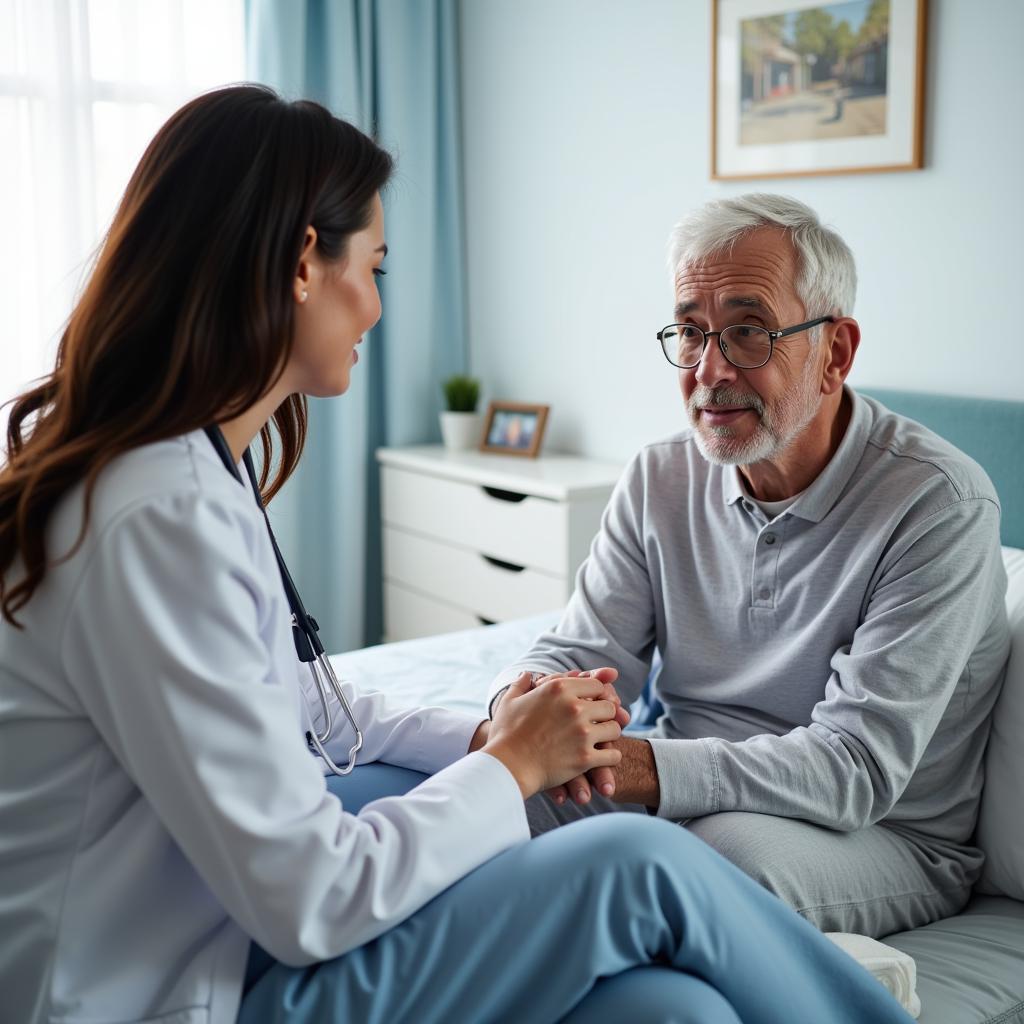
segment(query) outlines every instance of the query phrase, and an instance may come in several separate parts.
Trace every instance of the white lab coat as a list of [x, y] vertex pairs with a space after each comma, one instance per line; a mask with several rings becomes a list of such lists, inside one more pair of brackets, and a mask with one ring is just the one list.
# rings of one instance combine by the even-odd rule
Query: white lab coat
[[[15, 1024], [161, 1020], [162, 1024], [221, 1024], [236, 1018], [250, 936], [283, 962], [299, 965], [343, 954], [383, 933], [475, 867], [529, 835], [517, 784], [499, 761], [481, 752], [463, 757], [479, 719], [440, 709], [406, 710], [391, 707], [379, 693], [352, 697], [366, 739], [360, 762], [382, 759], [436, 774], [406, 797], [377, 800], [352, 816], [326, 790], [320, 761], [308, 753], [303, 737], [308, 717], [298, 688], [308, 671], [295, 657], [287, 604], [264, 523], [250, 489], [228, 474], [203, 431], [129, 452], [104, 470], [94, 494], [90, 527], [80, 550], [50, 573], [20, 615], [24, 632], [0, 621], [0, 1019]], [[51, 555], [68, 551], [81, 523], [82, 488], [78, 487], [62, 501], [47, 531]], [[343, 764], [353, 737], [342, 715], [328, 751]]]

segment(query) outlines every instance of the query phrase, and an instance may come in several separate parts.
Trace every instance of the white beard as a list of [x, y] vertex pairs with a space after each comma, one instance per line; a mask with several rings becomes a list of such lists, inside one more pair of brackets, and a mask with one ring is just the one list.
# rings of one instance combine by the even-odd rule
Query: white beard
[[[801, 377], [790, 390], [780, 397], [774, 408], [768, 409], [759, 395], [732, 388], [711, 389], [698, 384], [687, 401], [687, 411], [694, 430], [694, 437], [701, 455], [709, 462], [722, 465], [747, 465], [778, 458], [802, 432], [818, 412], [822, 398], [814, 380], [815, 363], [811, 352], [806, 360]], [[700, 423], [699, 408], [716, 406], [750, 406], [759, 417], [760, 421], [753, 435], [745, 440], [736, 439], [732, 426], [707, 427]]]

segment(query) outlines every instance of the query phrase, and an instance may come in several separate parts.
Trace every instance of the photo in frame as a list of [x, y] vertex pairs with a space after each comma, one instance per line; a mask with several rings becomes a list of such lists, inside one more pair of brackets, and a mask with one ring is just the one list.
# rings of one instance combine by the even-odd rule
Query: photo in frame
[[480, 446], [480, 451], [485, 452], [536, 457], [540, 450], [550, 406], [503, 401], [491, 401], [488, 408]]
[[717, 180], [920, 169], [923, 165], [924, 74], [927, 0], [712, 0], [712, 63], [711, 177]]

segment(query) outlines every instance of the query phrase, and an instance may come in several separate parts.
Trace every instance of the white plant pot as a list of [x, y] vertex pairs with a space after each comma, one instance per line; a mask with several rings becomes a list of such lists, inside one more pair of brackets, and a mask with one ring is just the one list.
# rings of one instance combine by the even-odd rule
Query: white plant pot
[[442, 411], [440, 415], [441, 431], [445, 446], [448, 450], [459, 451], [477, 448], [480, 440], [481, 419], [480, 415], [474, 412], [460, 412]]

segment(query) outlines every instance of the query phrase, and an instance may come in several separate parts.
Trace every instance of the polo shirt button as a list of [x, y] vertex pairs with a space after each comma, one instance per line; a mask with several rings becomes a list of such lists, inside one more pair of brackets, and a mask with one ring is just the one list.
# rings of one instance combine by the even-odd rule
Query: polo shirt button
[[766, 544], [770, 545], [774, 544], [776, 540], [776, 536], [772, 534], [767, 534], [764, 539]]
[[767, 588], [762, 588], [759, 592], [759, 598], [763, 600], [768, 600], [771, 596], [771, 591]]

